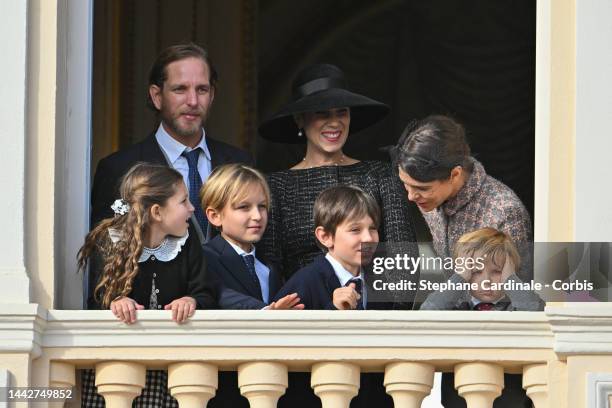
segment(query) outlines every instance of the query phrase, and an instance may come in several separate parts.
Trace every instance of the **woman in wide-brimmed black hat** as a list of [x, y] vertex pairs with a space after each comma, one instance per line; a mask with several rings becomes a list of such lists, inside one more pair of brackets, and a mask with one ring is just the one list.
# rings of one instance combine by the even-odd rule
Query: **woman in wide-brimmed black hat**
[[[390, 163], [375, 161], [361, 161], [344, 155], [343, 150], [347, 137], [376, 123], [384, 118], [390, 109], [387, 105], [348, 90], [343, 73], [338, 67], [328, 64], [317, 64], [302, 70], [293, 81], [293, 93], [291, 101], [258, 128], [261, 136], [271, 141], [287, 143], [306, 143], [306, 153], [303, 159], [290, 169], [270, 174], [269, 181], [272, 194], [272, 202], [267, 230], [258, 248], [268, 258], [282, 263], [285, 277], [289, 277], [300, 268], [311, 262], [321, 251], [315, 242], [313, 219], [313, 204], [318, 194], [328, 187], [340, 184], [356, 185], [372, 195], [381, 207], [382, 213], [379, 235], [381, 241], [414, 243], [416, 239], [409, 213], [407, 200], [397, 176]], [[409, 245], [408, 252], [417, 257], [417, 246]], [[373, 140], [372, 149], [378, 148]]]

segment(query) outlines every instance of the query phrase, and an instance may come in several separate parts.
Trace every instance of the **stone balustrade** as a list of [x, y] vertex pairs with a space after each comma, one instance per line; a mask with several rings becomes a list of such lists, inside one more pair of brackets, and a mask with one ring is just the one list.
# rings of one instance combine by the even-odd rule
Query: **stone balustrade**
[[[321, 399], [323, 408], [347, 408], [360, 387], [360, 372], [384, 372], [384, 384], [396, 407], [417, 408], [431, 391], [435, 371], [454, 372], [457, 392], [466, 400], [468, 408], [489, 408], [504, 388], [504, 373], [523, 374], [523, 386], [537, 408], [585, 407], [589, 390], [583, 374], [597, 372], [609, 375], [612, 371], [612, 307], [603, 305], [579, 305], [574, 308], [550, 307], [544, 312], [420, 312], [234, 311], [200, 311], [186, 324], [176, 325], [165, 311], [141, 311], [135, 325], [123, 325], [108, 311], [47, 311], [37, 308], [0, 316], [0, 334], [5, 340], [0, 345], [0, 366], [14, 375], [12, 386], [45, 386], [68, 388], [75, 386], [77, 369], [96, 368], [95, 382], [108, 407], [128, 407], [144, 386], [146, 369], [167, 369], [168, 389], [182, 408], [203, 407], [216, 393], [218, 371], [237, 371], [240, 392], [253, 408], [272, 408], [286, 391], [289, 371], [310, 371], [312, 391]], [[48, 406], [63, 407], [64, 401], [55, 401]], [[29, 361], [29, 370], [22, 370], [22, 361]], [[64, 406], [76, 406], [75, 401], [68, 401]]]

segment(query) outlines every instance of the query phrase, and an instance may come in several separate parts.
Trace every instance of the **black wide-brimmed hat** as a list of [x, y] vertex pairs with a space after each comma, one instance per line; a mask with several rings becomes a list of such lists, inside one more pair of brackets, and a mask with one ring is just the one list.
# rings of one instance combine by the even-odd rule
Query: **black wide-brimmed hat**
[[322, 111], [338, 108], [349, 107], [351, 112], [350, 132], [355, 133], [370, 126], [383, 119], [391, 109], [385, 104], [347, 90], [344, 74], [338, 67], [330, 64], [317, 64], [306, 68], [298, 74], [292, 85], [292, 98], [289, 103], [259, 126], [259, 132], [262, 137], [273, 142], [292, 143], [305, 143], [305, 137], [298, 136], [298, 128], [292, 115], [300, 113]]

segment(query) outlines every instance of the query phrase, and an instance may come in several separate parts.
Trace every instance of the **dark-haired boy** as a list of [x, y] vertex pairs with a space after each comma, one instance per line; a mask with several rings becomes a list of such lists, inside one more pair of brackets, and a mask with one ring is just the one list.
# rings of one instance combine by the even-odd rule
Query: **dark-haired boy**
[[[374, 198], [359, 188], [351, 186], [333, 186], [321, 192], [314, 203], [315, 234], [320, 246], [326, 251], [326, 255], [320, 255], [310, 264], [297, 271], [279, 291], [276, 296], [276, 300], [292, 293], [297, 293], [305, 309], [315, 310], [320, 309], [336, 310], [367, 309], [375, 304], [368, 305], [363, 275], [361, 270], [362, 254], [362, 244], [371, 244], [379, 242], [378, 229], [380, 218], [380, 210]], [[393, 406], [392, 400], [383, 387], [383, 376], [379, 373], [361, 374], [361, 385], [358, 396], [351, 401], [351, 408], [376, 406], [380, 408]], [[289, 406], [290, 402], [299, 400], [302, 406], [320, 406], [320, 401], [311, 393], [293, 393], [297, 386], [308, 379], [295, 375], [296, 381], [288, 388], [287, 393], [279, 402], [280, 406]]]
[[297, 292], [306, 309], [327, 309], [332, 310], [367, 309], [367, 295], [361, 270], [362, 254], [362, 244], [378, 243], [378, 227], [380, 219], [380, 210], [375, 200], [368, 194], [354, 186], [336, 186], [324, 190], [317, 198], [314, 205], [315, 234], [319, 244], [327, 254], [318, 256], [313, 262], [296, 272], [277, 294], [277, 298]]

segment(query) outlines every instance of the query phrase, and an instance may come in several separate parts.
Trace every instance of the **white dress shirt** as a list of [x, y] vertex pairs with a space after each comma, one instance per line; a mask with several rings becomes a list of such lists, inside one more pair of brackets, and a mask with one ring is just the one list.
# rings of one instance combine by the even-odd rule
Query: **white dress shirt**
[[[161, 122], [155, 135], [157, 142], [171, 165], [175, 169], [182, 175], [188, 191], [189, 189], [189, 168], [187, 159], [181, 154], [186, 151], [188, 152], [194, 149], [184, 145], [173, 138], [168, 134]], [[202, 137], [196, 148], [200, 147], [201, 149], [198, 161], [198, 171], [202, 180], [203, 185], [212, 171], [211, 156], [206, 143], [206, 137], [204, 129], [202, 127]]]

